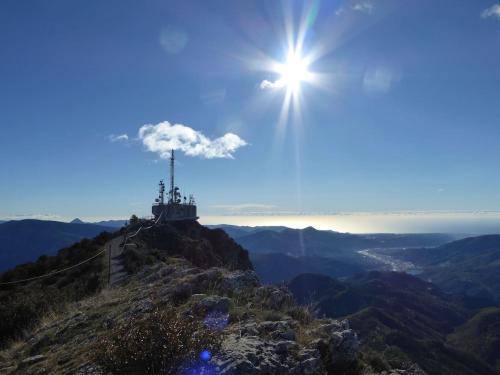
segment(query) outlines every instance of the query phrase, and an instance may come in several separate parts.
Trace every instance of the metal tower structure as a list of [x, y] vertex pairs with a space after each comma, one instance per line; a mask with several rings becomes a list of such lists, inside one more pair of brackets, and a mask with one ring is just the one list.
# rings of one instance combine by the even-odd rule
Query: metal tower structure
[[172, 148], [171, 152], [170, 163], [170, 186], [169, 199], [169, 203], [174, 203], [175, 199], [175, 195], [174, 193], [175, 189], [174, 178], [174, 163], [175, 159], [174, 155], [174, 151]]
[[156, 220], [163, 223], [171, 221], [186, 220], [197, 220], [197, 207], [193, 195], [189, 195], [189, 202], [185, 196], [183, 201], [182, 196], [178, 187], [175, 186], [175, 159], [174, 150], [171, 150], [170, 163], [170, 190], [168, 194], [168, 202], [165, 204], [164, 197], [165, 185], [163, 181], [160, 181], [159, 188], [159, 195], [152, 207], [152, 212]]

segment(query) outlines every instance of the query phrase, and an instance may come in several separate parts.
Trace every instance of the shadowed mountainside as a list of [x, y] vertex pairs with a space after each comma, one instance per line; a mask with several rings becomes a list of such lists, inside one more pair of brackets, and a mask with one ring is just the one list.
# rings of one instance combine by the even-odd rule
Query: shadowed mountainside
[[79, 241], [84, 238], [92, 238], [103, 231], [112, 232], [117, 229], [114, 228], [91, 224], [80, 224], [28, 219], [28, 220], [11, 221], [0, 224], [0, 271], [4, 270], [19, 264], [37, 259], [41, 255], [53, 255], [57, 250]]
[[461, 295], [466, 305], [472, 308], [479, 308], [500, 304], [500, 235], [488, 235], [484, 236], [471, 237], [449, 243], [433, 249], [412, 249], [402, 250], [392, 253], [391, 256], [410, 261], [421, 267], [424, 271], [420, 276], [433, 282], [449, 293]]
[[492, 365], [499, 374], [500, 372], [500, 308], [485, 308], [475, 315], [467, 322], [463, 325], [457, 328], [454, 333], [449, 336], [448, 341], [458, 348], [464, 351], [473, 353], [479, 358]]
[[442, 292], [434, 285], [410, 275], [392, 272], [371, 272], [353, 277], [343, 282], [321, 275], [306, 274], [298, 276], [289, 283], [289, 287], [298, 302], [304, 304], [313, 304], [319, 314], [334, 318], [347, 317], [355, 330], [359, 333], [364, 350], [370, 352], [383, 353], [383, 361], [380, 365], [387, 363], [396, 366], [409, 359], [419, 364], [421, 368], [430, 374], [493, 374], [494, 370], [481, 357], [472, 355], [461, 346], [449, 344], [446, 337], [469, 319], [471, 313], [452, 297]]
[[247, 252], [221, 229], [210, 229], [194, 221], [178, 221], [166, 225], [162, 225], [140, 232], [134, 241], [137, 246], [126, 249], [124, 253], [125, 257], [138, 259], [152, 257], [160, 260], [165, 257], [180, 256], [188, 260], [196, 266], [205, 268], [218, 266], [230, 269], [253, 269]]
[[262, 254], [250, 253], [250, 258], [255, 270], [262, 282], [267, 283], [281, 283], [286, 282], [300, 274], [307, 273], [315, 273], [327, 275], [333, 277], [345, 277], [365, 271], [365, 267], [358, 263], [344, 261], [326, 257], [316, 257], [312, 256], [300, 257], [291, 256], [280, 253], [270, 253]]

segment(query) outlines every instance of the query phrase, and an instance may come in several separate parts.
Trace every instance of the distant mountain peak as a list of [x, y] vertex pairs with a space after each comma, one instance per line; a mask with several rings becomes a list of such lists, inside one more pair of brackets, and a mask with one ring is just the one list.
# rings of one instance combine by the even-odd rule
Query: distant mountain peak
[[77, 218], [73, 219], [70, 223], [75, 224], [85, 224], [81, 219]]
[[314, 232], [319, 231], [317, 229], [312, 226], [309, 226], [305, 228], [302, 230], [304, 231]]

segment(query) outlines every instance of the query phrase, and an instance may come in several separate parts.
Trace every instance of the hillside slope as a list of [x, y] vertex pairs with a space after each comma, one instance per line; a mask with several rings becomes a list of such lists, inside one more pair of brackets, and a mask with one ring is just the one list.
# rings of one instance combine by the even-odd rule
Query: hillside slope
[[433, 249], [411, 249], [397, 253], [393, 255], [412, 262], [423, 268], [424, 272], [420, 276], [425, 279], [431, 280], [447, 292], [462, 295], [465, 302], [470, 308], [479, 308], [500, 305], [500, 235], [488, 235], [484, 236], [473, 237], [455, 241]]
[[482, 310], [475, 315], [463, 325], [457, 328], [454, 333], [448, 337], [448, 341], [456, 347], [464, 351], [473, 353], [480, 358], [494, 367], [499, 374], [500, 372], [500, 308], [488, 308]]
[[[7, 374], [106, 374], [187, 373], [248, 374], [375, 374], [364, 361], [356, 334], [345, 320], [315, 319], [307, 309], [297, 306], [286, 289], [261, 285], [248, 260], [248, 254], [222, 231], [207, 229], [196, 223], [176, 223], [143, 231], [126, 245], [122, 259], [130, 272], [119, 286], [109, 289], [102, 283], [81, 298], [56, 301], [48, 298], [44, 284], [59, 286], [68, 281], [68, 275], [62, 274], [14, 287], [4, 288], [5, 306], [8, 310], [15, 304], [16, 296], [35, 288], [40, 294], [37, 298], [48, 303], [38, 318], [38, 325], [17, 329], [17, 341], [0, 352], [0, 372]], [[56, 268], [64, 256], [82, 257], [82, 249], [76, 248], [22, 267], [27, 272], [30, 266], [39, 273], [40, 261], [48, 262], [46, 271]], [[74, 271], [68, 289], [85, 283], [88, 272]], [[102, 256], [92, 265], [93, 270], [101, 269], [101, 280], [106, 278], [106, 257]], [[102, 238], [85, 244], [84, 249], [108, 247]], [[422, 374], [415, 365], [409, 365], [407, 374]], [[12, 270], [9, 277], [19, 276]], [[114, 236], [124, 236], [123, 231]]]
[[465, 323], [469, 316], [469, 312], [456, 303], [454, 299], [440, 291], [436, 286], [410, 275], [397, 273], [371, 272], [353, 277], [345, 282], [341, 282], [323, 275], [304, 274], [290, 281], [289, 287], [298, 302], [315, 306], [319, 314], [334, 318], [347, 318], [351, 321], [352, 327], [359, 333], [363, 349], [368, 352], [383, 353], [383, 361], [380, 365], [388, 363], [394, 366], [399, 366], [408, 359], [419, 364], [421, 368], [430, 374], [493, 374], [494, 370], [485, 362], [458, 346], [448, 345], [447, 335], [451, 334], [455, 328]]

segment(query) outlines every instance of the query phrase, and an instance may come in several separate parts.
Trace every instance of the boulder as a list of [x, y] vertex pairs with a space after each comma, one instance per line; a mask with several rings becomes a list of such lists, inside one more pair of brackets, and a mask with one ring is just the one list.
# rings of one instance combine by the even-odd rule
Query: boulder
[[289, 291], [285, 288], [281, 288], [269, 285], [265, 285], [255, 289], [255, 295], [254, 299], [256, 304], [258, 304], [263, 308], [274, 310], [282, 310], [291, 306], [294, 305], [293, 297]]
[[259, 286], [260, 284], [259, 280], [255, 272], [251, 270], [244, 271], [236, 271], [226, 274], [221, 280], [220, 284], [218, 288], [221, 292], [227, 295], [239, 294], [250, 291], [254, 288]]

